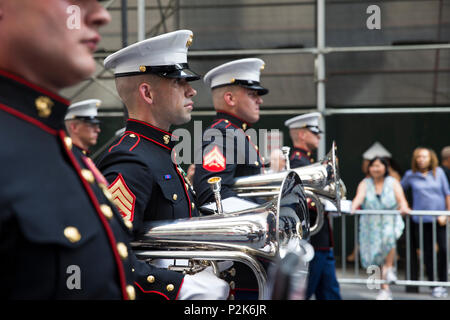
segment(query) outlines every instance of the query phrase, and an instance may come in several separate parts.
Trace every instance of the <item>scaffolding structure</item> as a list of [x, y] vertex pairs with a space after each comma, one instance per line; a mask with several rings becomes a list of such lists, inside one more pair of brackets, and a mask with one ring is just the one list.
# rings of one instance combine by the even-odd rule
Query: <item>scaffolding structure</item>
[[[315, 96], [306, 106], [278, 106], [274, 104], [266, 110], [261, 110], [261, 115], [271, 115], [280, 114], [288, 116], [316, 110], [322, 114], [322, 128], [327, 129], [325, 121], [327, 116], [339, 114], [378, 114], [401, 113], [442, 113], [447, 116], [450, 112], [450, 89], [445, 85], [450, 73], [450, 21], [446, 20], [450, 15], [450, 3], [446, 0], [429, 0], [428, 3], [434, 2], [437, 11], [435, 17], [438, 35], [432, 41], [421, 43], [407, 43], [383, 45], [362, 45], [358, 46], [346, 45], [328, 45], [326, 40], [328, 31], [326, 23], [330, 20], [326, 13], [330, 6], [354, 6], [357, 1], [362, 7], [367, 7], [373, 3], [365, 0], [355, 1], [338, 0], [334, 1], [317, 0], [313, 1], [247, 1], [243, 0], [225, 1], [149, 0], [111, 0], [105, 4], [113, 18], [120, 18], [120, 34], [115, 36], [120, 39], [120, 46], [95, 53], [98, 69], [96, 74], [77, 87], [67, 90], [66, 95], [72, 100], [77, 100], [89, 95], [94, 84], [112, 99], [107, 109], [101, 111], [99, 116], [112, 117], [123, 117], [123, 107], [113, 85], [113, 73], [103, 68], [103, 59], [112, 52], [139, 40], [177, 29], [191, 27], [183, 23], [183, 12], [198, 12], [202, 10], [224, 10], [229, 13], [235, 10], [251, 10], [264, 7], [276, 12], [278, 8], [293, 8], [297, 6], [308, 7], [310, 11], [315, 13], [314, 22], [314, 30], [310, 30], [314, 35], [314, 45], [255, 49], [251, 48], [221, 48], [190, 50], [189, 59], [204, 61], [211, 59], [226, 59], [230, 60], [250, 56], [295, 56], [308, 57], [307, 62], [313, 61], [310, 71], [302, 72], [295, 70], [274, 75], [278, 77], [287, 76], [302, 76], [313, 80]], [[433, 79], [432, 89], [433, 93], [432, 100], [427, 104], [407, 107], [403, 106], [341, 106], [327, 102], [327, 82], [331, 73], [327, 73], [327, 64], [333, 55], [352, 54], [368, 54], [404, 52], [434, 52], [435, 56], [434, 69], [421, 70], [418, 65], [416, 70], [404, 70], [400, 72], [428, 73]], [[423, 0], [385, 0], [382, 5], [415, 5], [423, 3]], [[197, 108], [192, 115], [214, 115], [212, 108]], [[318, 153], [319, 159], [325, 155], [327, 142], [322, 138]], [[357, 75], [365, 72], [359, 70], [345, 70], [339, 74]], [[438, 81], [444, 76], [444, 85], [442, 91], [438, 92]], [[397, 70], [382, 70], [378, 72], [396, 74]], [[365, 21], [369, 15], [364, 12], [361, 19]], [[444, 103], [439, 102], [438, 96], [443, 96]]]

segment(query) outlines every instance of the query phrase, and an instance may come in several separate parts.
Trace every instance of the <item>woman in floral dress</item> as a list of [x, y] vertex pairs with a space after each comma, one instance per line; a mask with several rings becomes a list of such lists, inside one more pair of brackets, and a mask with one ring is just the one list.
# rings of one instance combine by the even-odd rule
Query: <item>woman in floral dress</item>
[[[379, 215], [368, 214], [360, 216], [359, 233], [359, 241], [361, 262], [363, 267], [367, 268], [372, 265], [382, 266], [382, 279], [392, 282], [396, 280], [396, 276], [394, 272], [393, 267], [396, 251], [396, 242], [400, 237], [404, 228], [404, 223], [400, 215]], [[376, 157], [370, 161], [368, 170], [369, 176], [360, 182], [356, 195], [352, 203], [352, 214], [360, 207], [367, 210], [399, 210], [403, 213], [408, 213], [410, 210], [400, 183], [394, 178], [389, 175], [387, 162], [382, 158]], [[380, 292], [377, 299], [381, 300], [392, 299], [392, 295], [389, 288], [388, 284], [382, 284]]]

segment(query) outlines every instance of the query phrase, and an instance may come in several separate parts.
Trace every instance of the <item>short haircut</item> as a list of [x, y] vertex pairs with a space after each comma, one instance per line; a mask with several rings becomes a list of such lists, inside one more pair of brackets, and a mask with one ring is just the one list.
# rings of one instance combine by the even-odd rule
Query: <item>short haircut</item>
[[384, 177], [387, 177], [389, 174], [389, 165], [386, 159], [381, 157], [376, 156], [370, 160], [368, 165], [368, 169], [372, 166], [375, 161], [378, 160], [383, 164], [385, 168], [385, 172]]
[[443, 148], [441, 152], [441, 159], [443, 160], [449, 158], [450, 158], [450, 146], [447, 146]]

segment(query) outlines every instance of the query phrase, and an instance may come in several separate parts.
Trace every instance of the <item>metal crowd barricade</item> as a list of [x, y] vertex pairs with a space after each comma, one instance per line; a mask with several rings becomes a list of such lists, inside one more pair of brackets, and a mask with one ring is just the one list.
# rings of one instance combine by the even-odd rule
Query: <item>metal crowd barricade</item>
[[[447, 267], [447, 276], [449, 270], [450, 248], [449, 239], [450, 211], [435, 211], [413, 210], [408, 214], [404, 216], [405, 226], [404, 230], [406, 245], [405, 251], [406, 262], [405, 275], [405, 279], [401, 280], [400, 274], [398, 268], [398, 241], [397, 243], [394, 267], [397, 271], [398, 280], [389, 285], [418, 286], [439, 286], [450, 287], [450, 281], [444, 282], [438, 281], [437, 268], [437, 254], [435, 246], [437, 239], [436, 218], [432, 222], [432, 239], [433, 243], [432, 247], [433, 273], [435, 281], [426, 281], [424, 278], [424, 255], [423, 216], [447, 216], [447, 220], [445, 232]], [[341, 275], [338, 279], [339, 283], [358, 284], [367, 284], [369, 276], [367, 272], [361, 273], [359, 262], [359, 227], [358, 223], [360, 215], [395, 215], [400, 214], [400, 210], [358, 210], [353, 214], [345, 213], [347, 214], [337, 215], [331, 214], [331, 225], [334, 230], [334, 219], [341, 219], [341, 263], [335, 267], [340, 268]], [[411, 280], [411, 231], [411, 217], [414, 215], [419, 216], [419, 247], [420, 251], [419, 260], [419, 280]], [[346, 247], [347, 243], [346, 234], [346, 219], [354, 219], [354, 241], [355, 255], [353, 275], [352, 278], [347, 270], [347, 256]], [[370, 279], [370, 284], [380, 284], [387, 283], [386, 280], [379, 279], [379, 280]], [[335, 242], [339, 239], [335, 238]]]

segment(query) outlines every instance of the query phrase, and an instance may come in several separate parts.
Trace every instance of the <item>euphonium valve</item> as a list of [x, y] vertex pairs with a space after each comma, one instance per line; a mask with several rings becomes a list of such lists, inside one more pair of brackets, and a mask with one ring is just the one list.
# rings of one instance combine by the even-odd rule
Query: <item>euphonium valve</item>
[[286, 170], [290, 170], [290, 158], [289, 160], [290, 147], [285, 146], [281, 148], [283, 155], [285, 159], [285, 164]]
[[221, 192], [221, 178], [219, 177], [210, 177], [207, 182], [209, 183], [214, 195], [216, 203], [216, 205], [217, 211], [216, 209], [217, 214], [222, 215], [223, 213], [223, 209], [222, 204], [220, 190]]

